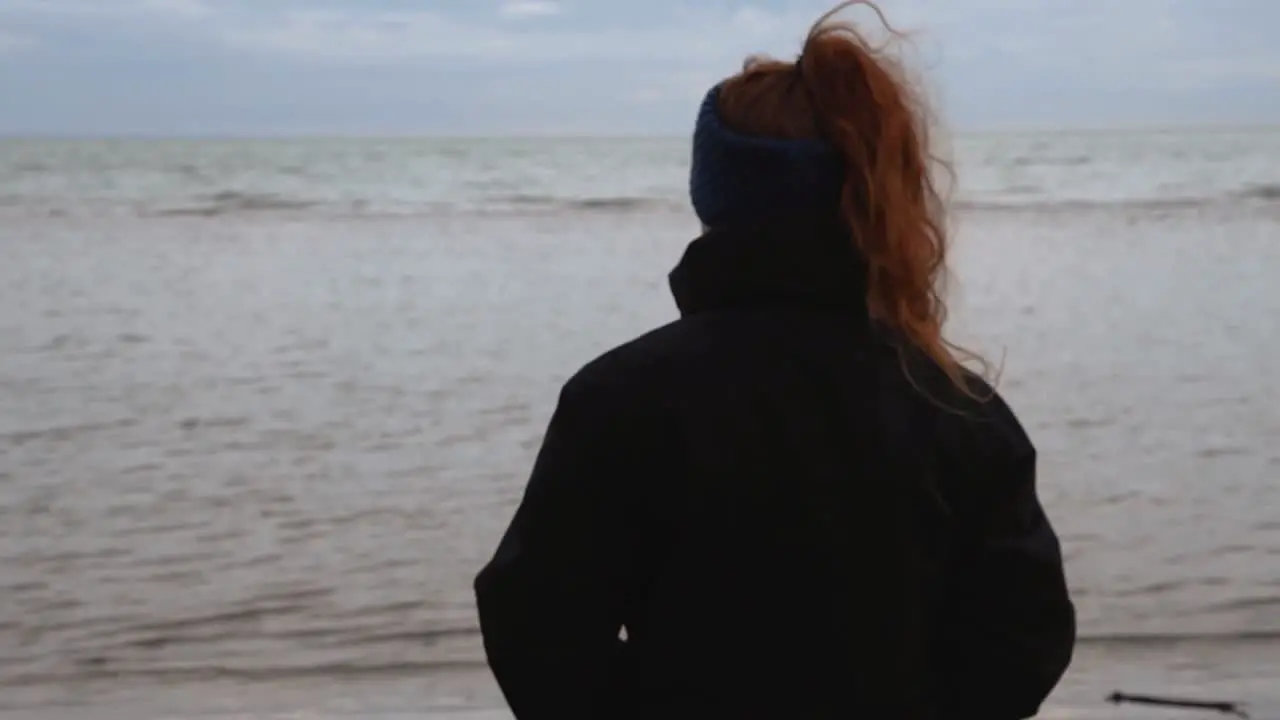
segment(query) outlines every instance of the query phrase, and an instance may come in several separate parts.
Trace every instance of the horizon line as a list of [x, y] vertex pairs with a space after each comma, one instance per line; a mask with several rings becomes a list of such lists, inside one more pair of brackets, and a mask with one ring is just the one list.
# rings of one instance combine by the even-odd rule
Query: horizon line
[[[682, 140], [691, 136], [692, 132], [638, 132], [624, 133], [569, 131], [537, 131], [474, 133], [450, 133], [427, 131], [302, 131], [148, 133], [144, 132], [109, 132], [100, 134], [75, 132], [57, 133], [0, 132], [0, 141], [248, 141], [315, 140], [426, 140], [449, 141], [509, 140], [517, 141], [538, 140], [564, 141], [571, 140]], [[1202, 123], [1085, 125], [1060, 127], [1028, 125], [995, 126], [943, 132], [941, 136], [958, 138], [1000, 135], [1058, 135], [1152, 133], [1164, 134], [1234, 132], [1257, 132], [1280, 131], [1280, 123]]]

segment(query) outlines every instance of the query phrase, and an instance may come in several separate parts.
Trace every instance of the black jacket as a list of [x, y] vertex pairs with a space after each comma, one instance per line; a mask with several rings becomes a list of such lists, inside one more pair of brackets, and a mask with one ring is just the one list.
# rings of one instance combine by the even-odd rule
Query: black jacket
[[[565, 385], [521, 504], [495, 555], [475, 581], [479, 615], [490, 665], [517, 718], [945, 718], [1011, 720], [1033, 716], [1062, 676], [1071, 659], [1076, 629], [1057, 539], [1036, 495], [1035, 450], [1013, 414], [997, 395], [981, 403], [956, 390], [937, 368], [868, 320], [863, 267], [841, 231], [794, 223], [786, 228], [710, 232], [692, 243], [670, 280], [682, 317], [589, 363]], [[990, 390], [971, 377], [979, 394]]]

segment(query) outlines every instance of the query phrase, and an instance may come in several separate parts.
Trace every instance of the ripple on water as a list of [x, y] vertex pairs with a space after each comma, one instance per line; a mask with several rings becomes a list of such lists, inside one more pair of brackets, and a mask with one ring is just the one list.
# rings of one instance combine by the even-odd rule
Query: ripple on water
[[[181, 219], [96, 224], [92, 244], [75, 224], [34, 230], [29, 241], [4, 225], [6, 260], [0, 272], [0, 389], [6, 409], [0, 428], [0, 601], [24, 611], [0, 619], [1, 683], [307, 677], [416, 672], [480, 661], [470, 582], [509, 520], [563, 380], [608, 345], [670, 318], [673, 308], [658, 284], [688, 237], [655, 221], [640, 229], [547, 218], [537, 232], [511, 218], [454, 224], [369, 221], [358, 226], [223, 220]], [[956, 318], [973, 326], [977, 349], [1010, 347], [1003, 390], [1036, 436], [1046, 503], [1062, 533], [1086, 642], [1121, 647], [1215, 636], [1245, 643], [1280, 632], [1280, 499], [1274, 491], [1276, 386], [1259, 368], [1260, 358], [1280, 357], [1280, 295], [1274, 289], [1280, 258], [1273, 227], [1245, 217], [1122, 220], [1095, 212], [1043, 222], [1035, 215], [986, 217], [965, 230], [965, 306]], [[57, 261], [60, 288], [30, 283], [16, 269]], [[1244, 305], [1258, 324], [1246, 342], [1224, 329]], [[389, 268], [396, 282], [366, 283]]]

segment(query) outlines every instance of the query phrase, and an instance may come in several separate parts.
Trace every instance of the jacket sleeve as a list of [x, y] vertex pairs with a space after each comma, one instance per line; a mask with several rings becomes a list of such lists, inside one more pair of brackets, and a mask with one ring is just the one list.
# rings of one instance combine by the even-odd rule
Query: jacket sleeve
[[629, 579], [634, 573], [637, 536], [633, 520], [635, 509], [627, 489], [636, 473], [649, 463], [643, 458], [646, 430], [600, 393], [591, 394], [572, 380], [562, 392], [520, 504], [493, 558], [479, 574], [474, 585], [484, 644], [490, 667], [517, 719], [608, 717], [605, 707], [614, 702], [626, 644], [619, 638]]
[[1036, 492], [1036, 451], [999, 398], [994, 399], [1002, 417], [994, 424], [1013, 445], [999, 443], [1004, 449], [977, 460], [963, 482], [981, 488], [955, 547], [941, 600], [944, 608], [937, 666], [942, 677], [943, 707], [958, 717], [983, 717], [992, 720], [1019, 720], [1035, 716], [1070, 664], [1076, 638], [1076, 617], [1067, 584], [1059, 541]]

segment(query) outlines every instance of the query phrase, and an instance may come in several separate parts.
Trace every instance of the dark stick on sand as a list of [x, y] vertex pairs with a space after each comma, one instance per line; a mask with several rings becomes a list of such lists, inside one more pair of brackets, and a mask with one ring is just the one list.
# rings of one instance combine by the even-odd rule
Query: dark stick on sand
[[1132, 695], [1119, 692], [1115, 692], [1107, 698], [1110, 703], [1118, 705], [1123, 704], [1130, 704], [1196, 710], [1207, 710], [1246, 719], [1250, 717], [1239, 703], [1179, 699], [1140, 695]]

